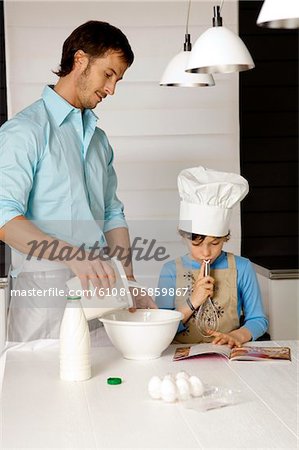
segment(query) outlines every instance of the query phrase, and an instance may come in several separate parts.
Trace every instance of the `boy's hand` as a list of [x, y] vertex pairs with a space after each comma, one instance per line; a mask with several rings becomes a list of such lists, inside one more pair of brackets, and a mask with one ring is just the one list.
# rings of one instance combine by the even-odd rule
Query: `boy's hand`
[[197, 278], [194, 284], [193, 288], [193, 292], [191, 297], [191, 301], [193, 305], [196, 309], [207, 300], [208, 297], [213, 297], [214, 285], [215, 279], [210, 276], [204, 276], [205, 269], [204, 264], [202, 264]]
[[214, 344], [221, 345], [227, 345], [231, 348], [236, 347], [241, 347], [242, 345], [240, 341], [233, 336], [228, 333], [228, 334], [215, 331], [210, 331], [207, 333], [214, 337], [214, 340], [210, 343]]

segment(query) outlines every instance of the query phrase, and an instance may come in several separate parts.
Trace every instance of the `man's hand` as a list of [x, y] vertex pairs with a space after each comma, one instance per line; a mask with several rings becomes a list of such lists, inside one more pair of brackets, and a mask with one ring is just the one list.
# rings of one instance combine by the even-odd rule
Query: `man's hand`
[[[133, 308], [130, 308], [130, 311], [133, 312], [137, 309], [148, 309], [148, 308], [152, 309], [156, 309], [158, 308], [156, 304], [152, 298], [148, 294], [144, 295], [144, 289], [139, 289], [136, 287], [129, 287], [132, 296], [133, 302]], [[133, 292], [136, 294], [138, 295], [133, 295]]]
[[90, 281], [97, 290], [101, 288], [107, 289], [111, 289], [115, 285], [116, 279], [114, 271], [110, 264], [108, 262], [102, 261], [99, 259], [92, 260], [88, 260], [88, 253], [85, 260], [79, 261], [75, 259], [65, 262], [65, 263], [76, 276], [80, 279], [83, 290], [88, 290]]

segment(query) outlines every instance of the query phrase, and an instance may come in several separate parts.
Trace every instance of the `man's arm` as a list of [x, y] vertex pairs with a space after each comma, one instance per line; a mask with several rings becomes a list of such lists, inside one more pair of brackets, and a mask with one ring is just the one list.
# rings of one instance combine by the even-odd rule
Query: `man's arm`
[[125, 271], [126, 275], [129, 280], [134, 280], [132, 260], [130, 240], [128, 228], [124, 227], [115, 228], [105, 233], [105, 237], [108, 245], [108, 252], [109, 256], [114, 256], [121, 261]]
[[[27, 255], [37, 256], [41, 256], [41, 247], [37, 245], [34, 250], [30, 242], [34, 241], [39, 244], [45, 241], [45, 245], [42, 246], [42, 258], [61, 262], [67, 266], [74, 274], [80, 278], [83, 289], [88, 289], [89, 281], [91, 281], [96, 288], [108, 288], [113, 286], [115, 282], [115, 276], [114, 271], [110, 265], [98, 258], [91, 260], [88, 259], [88, 252], [82, 259], [82, 252], [78, 252], [78, 247], [73, 246], [63, 241], [54, 238], [44, 233], [27, 219], [23, 216], [17, 216], [5, 224], [0, 230], [0, 239], [17, 250]], [[75, 255], [77, 252], [80, 256], [70, 257], [68, 261], [63, 258], [58, 257], [66, 247], [73, 249], [71, 254]]]
[[[112, 229], [105, 233], [106, 240], [109, 248], [108, 252], [110, 256], [115, 256], [120, 259], [123, 265], [126, 275], [129, 280], [135, 281], [135, 278], [133, 274], [132, 256], [131, 251], [130, 241], [128, 229], [124, 227]], [[145, 294], [144, 290], [139, 290], [137, 295], [133, 295], [133, 291], [136, 292], [136, 287], [134, 290], [130, 289], [134, 300], [134, 306], [137, 308], [142, 308], [144, 309], [149, 308], [156, 309], [157, 307], [155, 303], [151, 297]]]

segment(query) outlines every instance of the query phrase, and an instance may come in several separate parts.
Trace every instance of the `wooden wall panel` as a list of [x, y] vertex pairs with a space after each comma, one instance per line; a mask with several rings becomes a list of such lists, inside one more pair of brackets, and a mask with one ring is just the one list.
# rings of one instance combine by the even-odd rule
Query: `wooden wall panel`
[[[184, 168], [200, 165], [219, 170], [239, 172], [239, 145], [238, 74], [215, 75], [216, 86], [212, 88], [167, 88], [159, 86], [159, 80], [170, 59], [183, 48], [188, 1], [61, 1], [10, 1], [6, 3], [6, 23], [8, 68], [9, 115], [12, 115], [40, 97], [44, 84], [56, 82], [56, 76], [50, 72], [59, 64], [62, 43], [71, 31], [86, 20], [95, 19], [108, 21], [121, 28], [128, 37], [135, 54], [135, 61], [117, 87], [115, 96], [105, 100], [95, 111], [99, 118], [98, 124], [106, 131], [115, 152], [115, 167], [118, 174], [119, 186], [118, 194], [125, 204], [125, 213], [129, 221], [136, 221], [133, 234], [145, 232], [144, 224], [154, 219], [160, 231], [166, 219], [171, 219], [170, 244], [177, 255], [182, 251], [182, 245], [176, 234], [179, 205], [179, 198], [177, 190], [177, 174]], [[211, 26], [214, 0], [194, 1], [191, 6], [189, 26], [193, 43], [204, 30]], [[237, 0], [224, 2], [223, 17], [225, 25], [236, 32], [238, 28], [238, 17]], [[236, 253], [240, 253], [240, 211], [236, 208], [231, 225], [232, 237], [227, 247]], [[156, 282], [160, 268], [159, 264], [150, 267], [152, 283]], [[166, 240], [161, 230], [158, 238], [161, 242]]]
[[[185, 0], [139, 0], [131, 1], [123, 0], [119, 1], [109, 0], [81, 1], [73, 0], [63, 1], [49, 0], [43, 1], [35, 0], [31, 1], [23, 0], [9, 0], [6, 2], [7, 20], [7, 26], [28, 27], [65, 28], [71, 30], [83, 22], [91, 19], [108, 21], [124, 29], [132, 25], [141, 28], [149, 25], [153, 28], [165, 28], [177, 26], [184, 27], [186, 23], [187, 5]], [[193, 0], [190, 18], [190, 27], [201, 25], [207, 27], [212, 25], [212, 11], [215, 0]], [[225, 1], [223, 15], [226, 26], [234, 29], [238, 21], [238, 11], [234, 0]]]

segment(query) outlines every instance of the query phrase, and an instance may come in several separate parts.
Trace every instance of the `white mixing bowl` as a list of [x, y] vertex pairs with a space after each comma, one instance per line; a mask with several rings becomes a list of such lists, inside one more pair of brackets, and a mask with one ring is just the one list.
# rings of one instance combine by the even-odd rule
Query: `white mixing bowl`
[[122, 354], [126, 359], [145, 360], [157, 358], [161, 356], [162, 351], [166, 349], [172, 341], [176, 333], [182, 314], [177, 311], [158, 309], [139, 309], [132, 313], [127, 310], [119, 310], [112, 312], [105, 313], [99, 320], [103, 323], [108, 336], [113, 344]]

